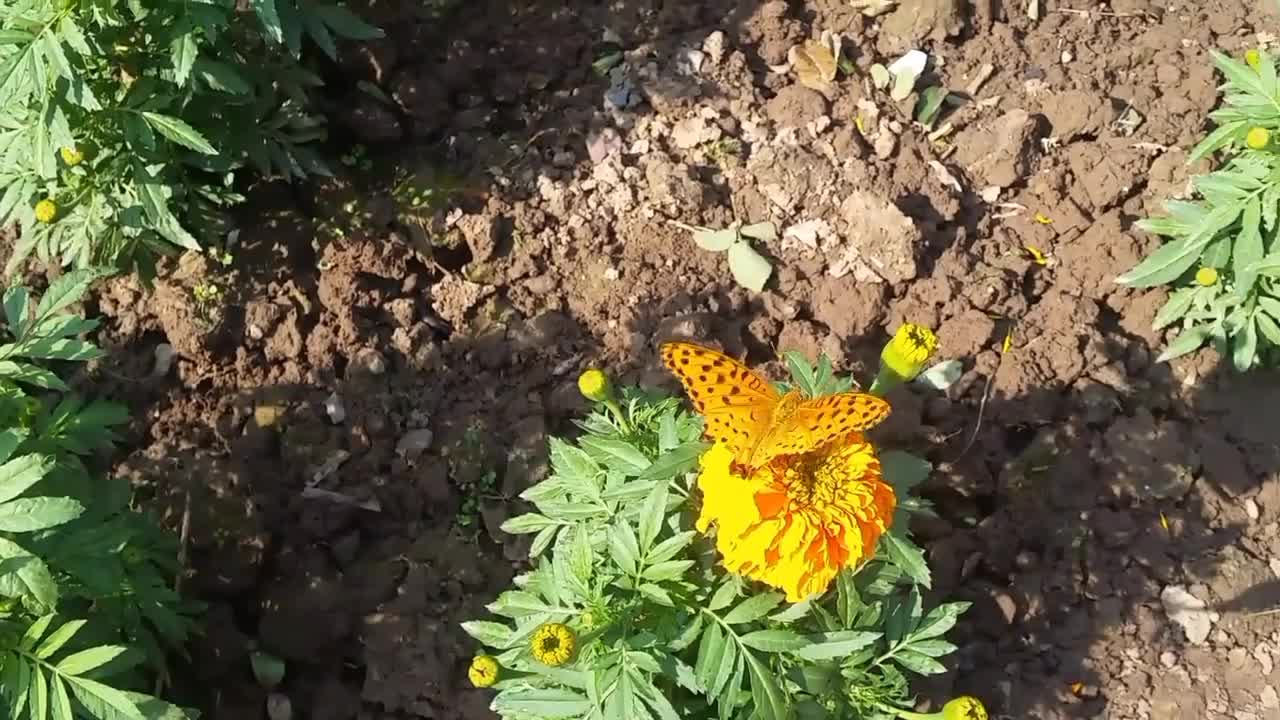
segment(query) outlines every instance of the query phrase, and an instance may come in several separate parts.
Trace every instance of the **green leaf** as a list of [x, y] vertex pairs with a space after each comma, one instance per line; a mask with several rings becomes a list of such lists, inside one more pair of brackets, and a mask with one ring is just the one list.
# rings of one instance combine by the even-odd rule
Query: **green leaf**
[[693, 232], [693, 239], [698, 246], [705, 250], [716, 252], [722, 252], [728, 250], [738, 239], [739, 235], [736, 228], [730, 228], [719, 230], [715, 230], [703, 228]]
[[739, 231], [742, 236], [762, 241], [769, 242], [777, 240], [778, 236], [776, 225], [770, 221], [766, 221], [742, 226]]
[[908, 645], [911, 650], [934, 658], [947, 656], [956, 650], [957, 646], [949, 642], [941, 640], [924, 640], [917, 642], [912, 642]]
[[534, 614], [547, 614], [570, 615], [577, 611], [573, 609], [549, 604], [538, 596], [532, 593], [520, 590], [511, 590], [503, 593], [493, 602], [485, 606], [489, 611], [496, 615], [513, 618], [519, 618]]
[[552, 526], [539, 531], [532, 543], [529, 552], [531, 559], [541, 556], [556, 538], [559, 526]]
[[870, 646], [883, 636], [880, 632], [846, 630], [826, 633], [819, 633], [809, 638], [811, 644], [795, 652], [799, 657], [812, 661], [820, 661], [841, 658]]
[[384, 37], [384, 32], [379, 28], [371, 25], [344, 7], [337, 5], [318, 5], [312, 10], [336, 34], [342, 37], [355, 40], [369, 40]]
[[1165, 362], [1198, 350], [1206, 343], [1212, 334], [1213, 328], [1206, 324], [1201, 324], [1183, 330], [1166, 348], [1157, 358], [1156, 362]]
[[545, 528], [563, 525], [560, 521], [553, 520], [539, 513], [528, 513], [509, 519], [502, 523], [500, 529], [504, 532], [511, 534], [527, 534], [540, 531]]
[[681, 716], [662, 691], [657, 688], [650, 682], [642, 682], [640, 677], [633, 678], [637, 686], [639, 694], [642, 698], [654, 711], [657, 715], [659, 720], [680, 720]]
[[767, 592], [748, 597], [722, 618], [723, 622], [730, 625], [746, 623], [758, 620], [773, 611], [782, 601], [785, 596], [780, 593]]
[[643, 471], [652, 463], [639, 449], [627, 442], [615, 438], [588, 436], [581, 439], [580, 444], [586, 451], [597, 457], [614, 459], [618, 461], [618, 468], [624, 472], [634, 475]]
[[1261, 209], [1259, 199], [1255, 196], [1247, 204], [1242, 215], [1240, 232], [1235, 242], [1232, 255], [1234, 272], [1238, 290], [1244, 294], [1251, 290], [1258, 276], [1248, 268], [1264, 257], [1265, 251], [1261, 234]]
[[669, 480], [659, 480], [655, 485], [645, 502], [641, 510], [638, 539], [641, 554], [647, 554], [652, 547], [661, 528], [666, 515], [666, 507], [669, 491]]
[[174, 82], [180, 87], [184, 87], [190, 77], [195, 62], [199, 52], [194, 30], [190, 30], [173, 39], [170, 45], [170, 55], [172, 67], [174, 74]]
[[1273, 252], [1254, 263], [1247, 268], [1247, 271], [1254, 274], [1264, 275], [1270, 277], [1280, 277], [1280, 252]]
[[85, 508], [81, 503], [71, 498], [38, 497], [36, 498], [20, 498], [0, 505], [0, 531], [19, 533], [40, 530], [64, 524], [80, 516]]
[[35, 656], [40, 659], [46, 659], [52, 656], [82, 628], [87, 621], [78, 619], [66, 622], [49, 634], [36, 650]]
[[1246, 65], [1217, 50], [1210, 50], [1210, 55], [1214, 63], [1227, 79], [1232, 86], [1246, 93], [1267, 98], [1269, 94], [1259, 75]]
[[9, 718], [21, 718], [25, 708], [31, 682], [31, 664], [27, 662], [26, 658], [14, 652], [5, 653], [2, 674], [3, 686], [6, 694], [11, 700], [9, 710]]
[[1116, 279], [1117, 283], [1133, 287], [1150, 287], [1175, 280], [1195, 264], [1201, 252], [1214, 238], [1218, 231], [1235, 221], [1243, 209], [1243, 203], [1233, 202], [1216, 207], [1205, 215], [1192, 234], [1185, 238], [1167, 243], [1134, 268]]
[[619, 517], [609, 535], [609, 543], [610, 555], [618, 567], [628, 576], [633, 576], [637, 571], [640, 554], [638, 542], [630, 523]]
[[691, 567], [696, 563], [692, 560], [673, 560], [653, 564], [646, 568], [642, 574], [643, 578], [655, 582], [679, 578]]
[[1193, 302], [1197, 296], [1197, 288], [1185, 288], [1173, 292], [1166, 303], [1156, 315], [1152, 324], [1152, 328], [1158, 330], [1182, 319], [1191, 307]]
[[9, 45], [15, 45], [28, 44], [37, 37], [28, 31], [17, 29], [0, 29], [0, 46]]
[[64, 679], [71, 685], [72, 692], [91, 714], [100, 718], [113, 717], [110, 713], [127, 720], [146, 720], [137, 707], [123, 692], [104, 684], [87, 678], [70, 676]]
[[745, 242], [737, 242], [730, 246], [727, 253], [728, 262], [731, 273], [738, 284], [756, 292], [761, 292], [772, 273], [772, 265], [749, 244]]
[[726, 653], [726, 648], [731, 642], [726, 636], [720, 625], [714, 622], [709, 624], [702, 633], [694, 667], [694, 672], [703, 687], [709, 687], [718, 674]]
[[892, 485], [898, 497], [906, 497], [914, 488], [927, 479], [932, 469], [931, 464], [925, 460], [909, 453], [895, 450], [882, 452], [880, 456], [883, 478]]
[[53, 720], [73, 720], [74, 715], [69, 697], [64, 683], [59, 675], [54, 673], [52, 677], [51, 697], [50, 708]]
[[920, 622], [910, 636], [911, 643], [941, 636], [947, 632], [955, 625], [957, 618], [972, 605], [968, 602], [955, 602], [941, 605], [930, 611]]
[[661, 605], [668, 607], [673, 607], [676, 605], [667, 591], [656, 585], [646, 583], [641, 585], [637, 588], [640, 593], [647, 598]]
[[1280, 321], [1278, 321], [1269, 313], [1265, 314], [1261, 313], [1256, 313], [1254, 318], [1259, 330], [1268, 341], [1275, 346], [1280, 347]]
[[702, 630], [703, 617], [701, 613], [694, 615], [689, 623], [682, 629], [680, 634], [669, 643], [668, 647], [672, 653], [679, 653], [691, 646], [694, 640], [698, 639]]
[[252, 86], [233, 65], [201, 57], [194, 61], [192, 69], [193, 74], [214, 90], [237, 95], [248, 95], [252, 90]]
[[83, 268], [69, 272], [52, 282], [41, 298], [36, 311], [36, 324], [42, 324], [58, 313], [82, 299], [85, 294], [95, 281], [114, 273], [111, 268]]
[[1232, 354], [1233, 364], [1237, 371], [1244, 372], [1252, 368], [1256, 361], [1257, 343], [1257, 331], [1251, 316], [1245, 322], [1243, 326], [1232, 338]]
[[791, 710], [786, 698], [779, 687], [771, 669], [749, 652], [744, 654], [751, 676], [751, 684], [756, 713], [761, 720], [790, 720]]
[[931, 577], [929, 569], [922, 552], [915, 544], [901, 537], [894, 530], [883, 534], [880, 540], [884, 545], [887, 555], [891, 561], [901, 569], [915, 582], [927, 588], [931, 588]]
[[795, 383], [806, 396], [813, 397], [818, 395], [818, 385], [815, 371], [803, 354], [793, 350], [789, 350], [781, 354]]
[[[7, 461], [14, 451], [21, 443], [25, 441], [28, 435], [28, 431], [23, 428], [8, 428], [0, 431], [0, 463]], [[1, 473], [4, 468], [0, 468]]]
[[140, 114], [148, 125], [173, 142], [187, 148], [206, 155], [217, 155], [218, 151], [197, 131], [184, 121], [176, 117], [153, 112], [141, 111]]
[[487, 621], [469, 621], [461, 624], [462, 629], [473, 638], [486, 646], [501, 649], [509, 648], [513, 638], [513, 632], [511, 628], [499, 623]]
[[893, 660], [906, 669], [921, 675], [934, 675], [943, 673], [947, 670], [940, 662], [926, 655], [908, 649], [900, 650], [893, 655]]
[[943, 87], [933, 86], [926, 89], [921, 93], [916, 105], [916, 120], [926, 127], [930, 126], [948, 95], [948, 91]]
[[5, 317], [10, 333], [17, 337], [22, 336], [29, 320], [29, 295], [24, 287], [13, 287], [4, 294], [3, 304]]
[[280, 17], [274, 0], [250, 0], [250, 5], [254, 10], [272, 40], [278, 43], [283, 40], [283, 35]]
[[701, 455], [709, 448], [710, 444], [700, 440], [694, 440], [679, 445], [673, 449], [661, 455], [636, 477], [636, 483], [679, 477], [695, 468]]
[[21, 559], [26, 561], [16, 571], [0, 575], [0, 595], [15, 597], [28, 594], [46, 608], [51, 610], [56, 607], [58, 596], [58, 588], [47, 565], [42, 560], [7, 538], [0, 538], [0, 560]]
[[168, 207], [166, 193], [169, 189], [163, 181], [147, 172], [141, 165], [135, 165], [134, 178], [145, 213], [157, 231], [167, 240], [181, 247], [191, 250], [200, 251], [200, 246], [197, 240], [181, 225]]
[[811, 644], [810, 640], [790, 630], [776, 629], [769, 629], [751, 632], [738, 639], [742, 644], [750, 648], [773, 653], [797, 651]]
[[71, 654], [59, 661], [55, 667], [62, 674], [74, 676], [82, 675], [102, 666], [129, 650], [124, 646], [104, 645], [91, 648]]
[[69, 80], [74, 77], [74, 73], [66, 56], [63, 51], [61, 43], [54, 33], [45, 32], [41, 39], [42, 51], [45, 59], [54, 69], [59, 77]]
[[54, 614], [47, 614], [33, 621], [27, 628], [18, 643], [19, 649], [28, 652], [32, 650], [41, 639], [54, 618]]
[[661, 563], [672, 559], [682, 550], [690, 544], [696, 535], [695, 531], [684, 531], [666, 539], [653, 548], [645, 557], [647, 563]]
[[791, 605], [785, 609], [775, 614], [769, 618], [772, 622], [783, 624], [794, 622], [808, 615], [812, 609], [812, 599], [811, 597]]
[[6, 502], [20, 495], [46, 475], [52, 468], [54, 463], [51, 457], [43, 455], [32, 454], [23, 456], [0, 465], [0, 503]]
[[43, 720], [47, 717], [49, 706], [49, 691], [48, 680], [42, 669], [37, 665], [32, 668], [32, 682], [29, 688], [29, 694], [28, 705], [31, 711], [32, 720]]
[[717, 611], [726, 607], [730, 604], [737, 595], [741, 587], [741, 582], [735, 575], [728, 575], [713, 595], [708, 604], [707, 609], [713, 611]]
[[62, 16], [59, 26], [59, 35], [74, 52], [83, 58], [90, 59], [96, 55], [89, 45], [82, 31], [75, 21], [72, 12]]

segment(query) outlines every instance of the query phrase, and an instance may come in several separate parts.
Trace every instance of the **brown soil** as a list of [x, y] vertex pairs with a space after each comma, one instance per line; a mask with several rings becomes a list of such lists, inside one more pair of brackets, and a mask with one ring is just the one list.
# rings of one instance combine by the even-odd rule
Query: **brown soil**
[[[1230, 377], [1210, 352], [1165, 366], [1152, 362], [1164, 338], [1148, 329], [1165, 293], [1124, 291], [1111, 280], [1155, 244], [1132, 224], [1187, 184], [1186, 156], [1216, 95], [1206, 49], [1240, 53], [1276, 20], [1246, 1], [1051, 3], [1034, 22], [1019, 1], [909, 0], [876, 21], [860, 16], [845, 0], [564, 3], [476, 0], [441, 22], [416, 18], [417, 3], [371, 3], [364, 9], [391, 37], [345, 51], [339, 77], [377, 82], [398, 104], [391, 108], [354, 89], [333, 99], [336, 118], [358, 140], [384, 143], [372, 171], [299, 196], [273, 186], [255, 190], [231, 269], [188, 257], [145, 296], [131, 279], [114, 280], [98, 298], [110, 360], [98, 368], [94, 390], [126, 398], [135, 412], [131, 454], [118, 464], [175, 526], [190, 507], [188, 587], [212, 605], [206, 634], [192, 653], [190, 697], [218, 720], [262, 718], [265, 694], [253, 684], [245, 651], [254, 643], [289, 660], [285, 690], [300, 718], [488, 718], [487, 697], [464, 680], [473, 645], [458, 627], [508, 583], [525, 547], [495, 528], [518, 508], [512, 498], [546, 472], [545, 441], [581, 409], [573, 379], [588, 363], [602, 363], [627, 380], [676, 388], [656, 363], [656, 342], [674, 336], [704, 339], [761, 365], [785, 349], [829, 353], [842, 369], [867, 373], [887, 332], [905, 317], [937, 328], [945, 356], [962, 359], [966, 373], [943, 397], [903, 390], [879, 439], [921, 451], [941, 467], [925, 488], [943, 517], [918, 526], [936, 573], [935, 593], [976, 603], [957, 630], [952, 672], [919, 686], [925, 698], [977, 693], [998, 716], [1021, 718], [1280, 718], [1280, 615], [1257, 613], [1280, 605], [1280, 384], [1275, 376]], [[881, 94], [865, 138], [854, 128], [866, 69], [917, 46], [946, 61], [930, 76], [958, 93], [990, 63], [992, 77], [946, 118], [956, 131], [934, 144]], [[700, 251], [672, 221], [722, 227], [735, 218], [801, 230], [766, 247], [776, 273], [760, 295], [735, 287], [722, 256]], [[389, 167], [447, 167], [462, 188], [426, 220], [454, 244], [426, 248], [385, 193]], [[858, 72], [825, 97], [772, 70], [795, 42], [826, 30], [841, 33]], [[1190, 639], [1166, 610], [1183, 589], [1209, 606], [1211, 629]], [[612, 84], [591, 71], [608, 30], [626, 53]], [[333, 234], [318, 227], [351, 200], [368, 216], [363, 230]], [[201, 307], [190, 290], [203, 281], [225, 288], [225, 301]], [[161, 342], [179, 353], [164, 377], [151, 376]], [[1028, 244], [1050, 256], [1047, 266], [1033, 261]]]

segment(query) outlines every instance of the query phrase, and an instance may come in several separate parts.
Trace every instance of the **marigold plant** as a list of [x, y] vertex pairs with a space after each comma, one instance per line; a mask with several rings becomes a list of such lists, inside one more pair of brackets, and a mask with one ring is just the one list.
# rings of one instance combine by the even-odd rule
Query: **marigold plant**
[[[952, 700], [946, 713], [913, 714], [909, 677], [939, 673], [955, 646], [943, 639], [968, 603], [924, 607], [921, 592], [932, 580], [923, 554], [907, 534], [910, 514], [931, 512], [928, 503], [910, 494], [931, 470], [927, 462], [904, 452], [879, 448], [859, 429], [815, 447], [785, 440], [780, 445], [805, 449], [776, 456], [757, 467], [742, 466], [726, 443], [704, 441], [705, 418], [686, 411], [681, 399], [632, 387], [616, 388], [594, 369], [580, 386], [594, 404], [576, 441], [550, 440], [551, 475], [522, 494], [536, 509], [507, 521], [505, 531], [532, 535], [531, 569], [487, 607], [496, 618], [466, 622], [463, 628], [482, 645], [467, 672], [473, 684], [497, 691], [491, 707], [504, 718], [700, 719], [893, 718], [975, 717], [982, 704], [971, 698]], [[852, 389], [853, 380], [836, 376], [825, 357], [815, 367], [795, 353], [786, 354], [793, 381], [782, 386], [817, 401]], [[914, 354], [896, 369], [914, 376], [927, 360]], [[718, 386], [722, 406], [731, 407], [740, 392]], [[929, 354], [937, 340], [927, 333]]]

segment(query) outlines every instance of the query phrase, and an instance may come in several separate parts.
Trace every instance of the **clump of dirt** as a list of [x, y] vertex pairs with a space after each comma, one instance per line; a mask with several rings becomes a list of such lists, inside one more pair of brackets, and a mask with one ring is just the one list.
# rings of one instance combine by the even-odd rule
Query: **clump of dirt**
[[[1237, 52], [1260, 40], [1239, 4], [1220, 0], [1172, 9], [1137, 0], [1084, 9], [1046, 8], [1038, 21], [1006, 3], [908, 2], [874, 20], [838, 2], [626, 3], [582, 8], [485, 2], [456, 7], [444, 22], [401, 2], [357, 7], [389, 30], [388, 40], [344, 48], [336, 118], [365, 143], [418, 141], [464, 180], [425, 220], [394, 211], [374, 178], [343, 176], [302, 204], [276, 187], [260, 188], [245, 215], [234, 265], [184, 257], [148, 296], [131, 279], [112, 280], [97, 298], [109, 358], [99, 365], [95, 389], [128, 400], [135, 413], [131, 453], [116, 465], [175, 528], [188, 516], [190, 589], [210, 604], [209, 632], [193, 653], [187, 695], [217, 718], [263, 718], [265, 700], [248, 673], [247, 649], [255, 644], [290, 661], [285, 687], [300, 715], [318, 718], [488, 718], [487, 693], [467, 687], [464, 668], [475, 647], [459, 628], [521, 568], [526, 547], [498, 527], [521, 508], [518, 493], [547, 473], [546, 441], [583, 409], [573, 379], [589, 363], [605, 364], [624, 381], [676, 389], [655, 360], [658, 341], [694, 337], [762, 365], [786, 349], [829, 354], [841, 370], [868, 373], [886, 336], [905, 318], [938, 329], [944, 356], [962, 360], [964, 375], [943, 394], [901, 389], [878, 439], [924, 452], [938, 469], [925, 488], [940, 516], [918, 522], [937, 579], [932, 594], [972, 600], [948, 674], [929, 680], [927, 697], [973, 692], [1006, 717], [1265, 718], [1280, 712], [1280, 616], [1270, 614], [1280, 569], [1280, 483], [1275, 378], [1221, 376], [1212, 352], [1156, 365], [1162, 335], [1149, 329], [1164, 292], [1121, 289], [1111, 279], [1156, 245], [1132, 224], [1186, 184], [1185, 157], [1215, 96], [1206, 48]], [[895, 104], [864, 81], [865, 70], [912, 47], [939, 59], [926, 77], [966, 101], [945, 111], [952, 132], [930, 135], [912, 123], [912, 102]], [[775, 262], [775, 276], [759, 295], [735, 286], [722, 256], [699, 250], [677, 223], [721, 227], [735, 221], [776, 223], [780, 238], [759, 248]], [[838, 78], [831, 102], [779, 68], [792, 44], [838, 30], [856, 71]], [[365, 198], [378, 221], [334, 237], [326, 223], [351, 198]], [[377, 167], [419, 163], [393, 144]], [[178, 353], [169, 371], [154, 373], [161, 344]], [[355, 79], [379, 85], [392, 103], [355, 90]], [[199, 300], [196, 287], [220, 287], [220, 301]]]

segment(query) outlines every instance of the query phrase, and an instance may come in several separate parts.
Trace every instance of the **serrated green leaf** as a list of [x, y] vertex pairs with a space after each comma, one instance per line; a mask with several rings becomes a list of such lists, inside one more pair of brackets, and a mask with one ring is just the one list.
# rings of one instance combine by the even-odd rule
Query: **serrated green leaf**
[[84, 625], [87, 621], [80, 619], [66, 622], [49, 634], [36, 649], [35, 656], [40, 659], [47, 659], [61, 649]]
[[545, 528], [564, 524], [558, 521], [553, 520], [539, 513], [527, 513], [504, 521], [500, 527], [502, 531], [511, 534], [527, 534], [537, 532]]
[[738, 284], [756, 292], [762, 292], [772, 272], [772, 264], [758, 252], [748, 243], [739, 241], [733, 244], [728, 248], [727, 255], [728, 262], [731, 273]]
[[1234, 367], [1240, 372], [1245, 372], [1252, 368], [1256, 361], [1257, 343], [1257, 331], [1251, 316], [1245, 320], [1243, 327], [1232, 337], [1232, 358]]
[[670, 560], [672, 561], [659, 562], [646, 567], [641, 576], [645, 579], [656, 582], [675, 579], [683, 576], [686, 571], [696, 563], [692, 560]]
[[32, 681], [29, 687], [29, 694], [28, 705], [30, 709], [32, 720], [45, 720], [48, 714], [49, 706], [49, 692], [48, 679], [41, 667], [37, 665], [32, 667]]
[[369, 40], [384, 37], [384, 32], [379, 28], [369, 24], [348, 9], [338, 5], [320, 5], [313, 8], [313, 12], [336, 34], [347, 39], [360, 40]]
[[0, 575], [0, 596], [17, 597], [28, 594], [43, 606], [51, 610], [56, 607], [58, 596], [58, 588], [47, 565], [42, 560], [7, 538], [0, 538], [0, 562], [16, 559], [24, 560], [20, 567], [11, 573]]
[[646, 583], [640, 585], [637, 589], [643, 596], [657, 603], [666, 607], [673, 607], [676, 605], [667, 591], [656, 585], [650, 583]]
[[728, 575], [712, 596], [707, 606], [708, 610], [717, 611], [726, 607], [730, 604], [737, 595], [741, 587], [741, 583], [737, 576]]
[[1202, 324], [1185, 329], [1175, 338], [1157, 358], [1156, 362], [1165, 362], [1198, 350], [1207, 342], [1213, 333], [1213, 329], [1210, 325]]
[[943, 640], [923, 640], [918, 642], [911, 642], [908, 646], [910, 650], [933, 658], [944, 657], [954, 652], [958, 646]]
[[177, 144], [197, 152], [207, 155], [217, 155], [218, 151], [196, 130], [180, 118], [149, 111], [141, 111], [140, 114], [147, 124], [166, 138]]
[[1280, 252], [1273, 252], [1250, 265], [1247, 269], [1250, 273], [1272, 277], [1280, 277]]
[[31, 664], [22, 656], [13, 652], [5, 654], [2, 675], [5, 693], [11, 700], [9, 708], [9, 718], [22, 718], [26, 705], [31, 682]]
[[41, 38], [41, 49], [45, 59], [56, 72], [58, 77], [65, 78], [69, 80], [74, 77], [74, 73], [66, 56], [63, 51], [61, 43], [55, 33], [45, 32]]
[[807, 660], [820, 661], [844, 657], [870, 646], [884, 635], [878, 632], [847, 630], [815, 634], [809, 638], [811, 644], [797, 651], [798, 656]]
[[771, 670], [750, 652], [744, 654], [751, 677], [751, 684], [756, 713], [761, 720], [789, 720], [791, 716], [791, 709], [784, 694], [779, 687]]
[[47, 474], [53, 468], [53, 459], [45, 455], [32, 454], [23, 456], [0, 465], [0, 503], [11, 500], [24, 492]]
[[809, 615], [812, 608], [813, 598], [808, 598], [799, 602], [792, 604], [783, 610], [771, 616], [769, 620], [776, 623], [785, 624], [794, 622]]
[[633, 576], [637, 571], [640, 556], [640, 552], [637, 538], [629, 522], [620, 517], [615, 523], [609, 534], [609, 543], [610, 555], [618, 567], [628, 576]]
[[[0, 431], [0, 464], [5, 463], [9, 459], [13, 452], [21, 443], [25, 441], [29, 433], [25, 428], [8, 428]], [[0, 474], [4, 471], [0, 466]]]
[[694, 615], [690, 621], [672, 641], [667, 645], [671, 652], [678, 653], [691, 646], [693, 642], [699, 638], [702, 631], [703, 615], [699, 613]]
[[237, 95], [248, 95], [252, 90], [252, 86], [233, 65], [201, 57], [195, 60], [192, 67], [192, 73], [210, 87], [215, 90]]
[[69, 13], [62, 16], [60, 21], [58, 34], [75, 53], [86, 59], [92, 58], [94, 54], [82, 31], [75, 21], [73, 14]]
[[0, 46], [11, 45], [19, 45], [29, 43], [35, 39], [35, 35], [27, 31], [19, 29], [0, 29]]
[[638, 538], [641, 555], [647, 555], [653, 545], [666, 517], [666, 508], [670, 484], [669, 480], [665, 479], [657, 481], [642, 507], [638, 527]]
[[499, 623], [487, 621], [469, 621], [461, 624], [462, 629], [473, 638], [486, 646], [501, 649], [510, 648], [513, 637], [513, 632], [511, 628]]
[[1117, 283], [1133, 287], [1150, 287], [1175, 280], [1195, 264], [1204, 248], [1215, 239], [1216, 234], [1238, 218], [1243, 209], [1243, 202], [1233, 202], [1216, 207], [1205, 215], [1190, 235], [1185, 238], [1169, 242], [1150, 255], [1136, 267], [1116, 279]]
[[43, 637], [54, 618], [54, 614], [48, 614], [34, 620], [27, 628], [18, 643], [18, 648], [24, 651], [30, 652]]
[[29, 310], [29, 295], [24, 287], [12, 287], [4, 295], [3, 304], [6, 323], [11, 334], [18, 338], [22, 336], [30, 319]]
[[900, 650], [893, 655], [893, 660], [906, 669], [924, 676], [940, 674], [946, 671], [946, 667], [936, 660], [926, 655], [908, 650]]
[[1183, 318], [1191, 307], [1197, 295], [1197, 288], [1185, 288], [1173, 292], [1166, 303], [1156, 315], [1152, 324], [1152, 328], [1157, 330], [1162, 329]]
[[788, 652], [797, 651], [812, 644], [810, 640], [790, 630], [778, 629], [768, 629], [751, 632], [738, 638], [742, 644], [750, 648], [772, 653]]
[[73, 720], [74, 715], [69, 697], [64, 682], [55, 672], [51, 678], [50, 708], [52, 720]]
[[570, 615], [577, 611], [572, 608], [567, 608], [549, 604], [533, 593], [519, 590], [512, 590], [503, 593], [493, 602], [485, 606], [489, 611], [496, 615], [518, 619], [536, 613], [547, 614]]
[[172, 69], [174, 73], [174, 82], [180, 87], [185, 86], [190, 77], [194, 64], [199, 53], [199, 50], [193, 28], [172, 40], [170, 46], [170, 58]]
[[954, 626], [958, 617], [962, 614], [972, 605], [968, 602], [955, 602], [941, 605], [930, 611], [920, 622], [910, 636], [911, 643], [942, 636]]
[[1257, 274], [1248, 269], [1266, 255], [1261, 234], [1261, 208], [1259, 199], [1255, 196], [1247, 203], [1241, 218], [1241, 230], [1236, 239], [1232, 255], [1234, 271], [1238, 290], [1243, 293], [1251, 290], [1257, 278]]
[[701, 455], [709, 448], [710, 444], [700, 440], [694, 440], [682, 444], [662, 454], [637, 476], [636, 482], [642, 482], [653, 481], [678, 477], [695, 468]]
[[123, 692], [102, 683], [82, 677], [69, 676], [64, 679], [70, 684], [72, 692], [80, 702], [96, 717], [114, 717], [108, 713], [115, 712], [115, 716], [127, 720], [146, 720], [137, 707]]
[[1276, 320], [1277, 315], [1258, 313], [1254, 318], [1262, 335], [1273, 345], [1280, 347], [1280, 321]]
[[664, 540], [652, 549], [647, 555], [645, 559], [647, 563], [661, 563], [672, 559], [682, 550], [690, 544], [696, 535], [695, 531], [683, 531]]
[[694, 667], [694, 673], [703, 687], [709, 687], [717, 674], [726, 652], [725, 648], [729, 641], [721, 627], [713, 622], [708, 624], [701, 636]]
[[730, 625], [746, 623], [761, 619], [775, 609], [782, 601], [785, 596], [780, 593], [766, 592], [751, 596], [741, 602], [722, 618], [723, 622]]
[[818, 395], [817, 379], [815, 371], [803, 354], [793, 350], [783, 352], [782, 356], [795, 383], [804, 394], [809, 397], [814, 397]]
[[126, 646], [103, 645], [77, 652], [67, 656], [58, 662], [55, 666], [59, 673], [70, 676], [78, 676], [102, 666], [129, 650]]
[[893, 486], [898, 497], [906, 497], [914, 488], [927, 479], [932, 469], [932, 465], [924, 459], [903, 451], [891, 450], [880, 454], [882, 472], [884, 479]]
[[616, 461], [616, 467], [620, 470], [634, 475], [644, 471], [652, 462], [635, 446], [623, 440], [608, 437], [586, 436], [580, 442], [581, 446], [589, 453], [607, 462], [611, 460]]
[[39, 497], [35, 498], [21, 498], [0, 504], [0, 531], [17, 533], [37, 531], [64, 524], [80, 516], [84, 511], [84, 506], [79, 502], [71, 498]]
[[880, 542], [884, 544], [886, 553], [890, 560], [902, 570], [915, 582], [927, 588], [931, 588], [931, 577], [929, 569], [922, 552], [917, 546], [892, 531], [882, 534]]

